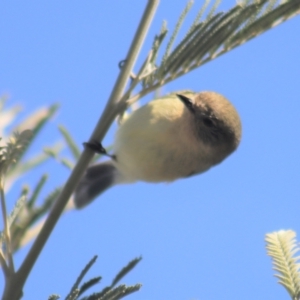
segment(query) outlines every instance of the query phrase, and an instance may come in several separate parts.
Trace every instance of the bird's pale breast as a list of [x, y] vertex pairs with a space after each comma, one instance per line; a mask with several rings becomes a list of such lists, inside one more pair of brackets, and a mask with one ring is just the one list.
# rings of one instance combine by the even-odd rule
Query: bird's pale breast
[[114, 146], [114, 150], [117, 158], [117, 166], [120, 172], [126, 175], [128, 181], [142, 180], [151, 182], [168, 181], [172, 181], [178, 178], [189, 176], [192, 173], [199, 173], [204, 171], [210, 167], [210, 162], [205, 163], [206, 152], [209, 151], [201, 142], [196, 139], [192, 124], [193, 121], [191, 113], [180, 100], [176, 99], [155, 100], [136, 111], [121, 125], [117, 132]]

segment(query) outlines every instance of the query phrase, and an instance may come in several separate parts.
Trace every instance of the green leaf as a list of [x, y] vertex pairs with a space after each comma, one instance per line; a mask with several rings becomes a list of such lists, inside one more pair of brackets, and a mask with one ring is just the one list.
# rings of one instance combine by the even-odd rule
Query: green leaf
[[81, 151], [80, 150], [73, 139], [70, 134], [64, 126], [60, 125], [58, 128], [69, 148], [76, 162], [79, 159]]
[[30, 130], [25, 130], [20, 133], [16, 132], [13, 135], [9, 140], [5, 146], [1, 148], [0, 159], [0, 176], [4, 176], [8, 169], [10, 167], [18, 161], [24, 150], [26, 148], [32, 137], [32, 131]]
[[17, 162], [22, 159], [22, 158], [25, 154], [28, 148], [33, 141], [41, 130], [43, 129], [46, 124], [55, 113], [58, 109], [59, 106], [56, 104], [46, 108], [40, 109], [36, 112], [31, 115], [24, 121], [13, 130], [23, 131], [22, 130], [30, 129], [32, 133], [32, 135], [29, 142], [26, 147], [24, 147], [22, 152], [21, 152], [17, 161], [15, 162]]
[[299, 261], [299, 256], [294, 258], [294, 255], [300, 251], [300, 249], [296, 242], [296, 233], [291, 230], [282, 230], [272, 233], [266, 234], [266, 244], [267, 254], [272, 257], [273, 263], [273, 269], [280, 274], [276, 273], [275, 276], [279, 279], [279, 283], [283, 285], [293, 299], [298, 299], [300, 295], [300, 284]]

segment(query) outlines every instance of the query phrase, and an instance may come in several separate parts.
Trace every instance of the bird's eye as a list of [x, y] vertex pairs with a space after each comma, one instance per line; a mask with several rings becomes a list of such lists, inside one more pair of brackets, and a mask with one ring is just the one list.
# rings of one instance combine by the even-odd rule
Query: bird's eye
[[203, 124], [207, 127], [213, 127], [215, 125], [213, 121], [209, 118], [204, 118], [203, 120]]

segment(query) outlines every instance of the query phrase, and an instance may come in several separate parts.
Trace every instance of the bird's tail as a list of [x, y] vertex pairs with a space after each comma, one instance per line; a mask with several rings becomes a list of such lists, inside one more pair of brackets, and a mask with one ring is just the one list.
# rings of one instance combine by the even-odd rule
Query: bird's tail
[[74, 203], [76, 208], [81, 208], [85, 206], [91, 202], [99, 195], [104, 192], [104, 191], [118, 182], [117, 177], [118, 179], [118, 171], [111, 160], [108, 161], [104, 162], [90, 166], [86, 171], [79, 183], [75, 191], [74, 199]]

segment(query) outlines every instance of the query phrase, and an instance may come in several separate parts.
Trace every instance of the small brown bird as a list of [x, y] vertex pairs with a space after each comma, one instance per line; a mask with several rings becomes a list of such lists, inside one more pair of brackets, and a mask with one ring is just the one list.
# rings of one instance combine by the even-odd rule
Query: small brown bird
[[152, 101], [133, 112], [121, 125], [117, 131], [113, 147], [114, 154], [110, 160], [90, 166], [81, 180], [75, 192], [74, 202], [77, 208], [83, 207], [108, 188], [116, 184], [125, 183], [132, 183], [137, 181], [156, 182], [168, 182], [202, 173], [222, 161], [238, 147], [241, 137], [241, 123], [238, 113], [230, 102], [220, 94], [208, 91], [197, 93], [183, 91]]

